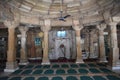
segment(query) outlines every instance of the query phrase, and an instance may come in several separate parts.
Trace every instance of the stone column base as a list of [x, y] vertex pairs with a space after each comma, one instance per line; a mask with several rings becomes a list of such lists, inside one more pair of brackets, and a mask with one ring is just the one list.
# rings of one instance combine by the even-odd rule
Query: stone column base
[[105, 63], [109, 62], [105, 59], [107, 58], [100, 58], [100, 61], [98, 62], [107, 62]]
[[108, 65], [108, 69], [109, 68], [112, 70], [119, 70], [120, 68], [120, 61], [116, 63], [111, 64], [113, 65]]
[[29, 62], [20, 62], [19, 65], [25, 65], [29, 64]]
[[88, 57], [92, 59], [96, 58], [95, 54], [90, 54], [90, 57]]
[[43, 62], [40, 64], [45, 65], [47, 64], [48, 65], [51, 63], [49, 62]]
[[120, 69], [120, 59], [119, 61], [114, 64], [113, 62], [112, 70], [119, 69]]
[[41, 64], [43, 65], [46, 64], [50, 64], [49, 60], [44, 60], [44, 58]]
[[4, 72], [13, 72], [18, 69], [19, 69], [17, 63], [18, 62], [6, 62], [6, 69], [5, 67]]
[[26, 65], [30, 63], [26, 60], [20, 60], [19, 66], [20, 65]]
[[77, 58], [76, 63], [84, 63], [83, 59], [78, 59]]

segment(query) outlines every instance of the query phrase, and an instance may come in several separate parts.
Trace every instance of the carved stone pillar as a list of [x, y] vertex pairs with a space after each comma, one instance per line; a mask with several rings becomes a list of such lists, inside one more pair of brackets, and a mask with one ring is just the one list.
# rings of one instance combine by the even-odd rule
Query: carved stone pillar
[[81, 32], [80, 32], [83, 27], [83, 25], [82, 27], [79, 23], [79, 20], [73, 20], [73, 29], [75, 30], [76, 34], [76, 44], [77, 52], [77, 56], [76, 63], [84, 63], [82, 57], [81, 44], [81, 34], [80, 36]]
[[87, 53], [89, 50], [89, 40], [88, 36], [89, 38], [88, 33], [85, 37], [85, 49]]
[[18, 69], [18, 68], [16, 60], [15, 47], [15, 29], [18, 25], [18, 23], [14, 21], [5, 21], [4, 23], [7, 28], [8, 26], [8, 46], [7, 57], [6, 68], [3, 70], [6, 72], [13, 72]]
[[104, 37], [104, 29], [106, 28], [106, 24], [100, 24], [102, 25], [97, 25], [97, 27], [99, 30], [99, 49], [100, 53], [99, 51], [100, 55], [99, 53], [100, 57], [99, 55], [100, 59], [100, 62], [107, 62], [106, 57], [105, 50]]
[[111, 50], [110, 54], [112, 58], [111, 59], [111, 63], [112, 69], [116, 69], [116, 68], [120, 69], [120, 65], [119, 54], [118, 42], [117, 37], [117, 26], [116, 28], [117, 23], [113, 22], [112, 22], [108, 25], [110, 26], [111, 34]]
[[21, 46], [20, 59], [20, 63], [18, 63], [24, 65], [28, 64], [27, 56], [26, 49], [26, 37], [27, 37], [26, 33], [28, 30], [28, 28], [27, 27], [19, 26], [19, 30], [21, 33]]
[[90, 47], [89, 45], [90, 49], [90, 54], [89, 52], [90, 57], [88, 58], [95, 58], [95, 55], [93, 47], [94, 47], [93, 39], [94, 35], [93, 37], [94, 33], [94, 30], [91, 30], [89, 37], [90, 35]]
[[44, 40], [43, 51], [43, 55], [42, 64], [50, 64], [48, 56], [48, 33], [51, 28], [51, 24], [50, 26], [51, 22], [52, 21], [48, 20], [43, 21], [45, 22], [45, 26], [42, 26], [41, 28], [44, 33]]

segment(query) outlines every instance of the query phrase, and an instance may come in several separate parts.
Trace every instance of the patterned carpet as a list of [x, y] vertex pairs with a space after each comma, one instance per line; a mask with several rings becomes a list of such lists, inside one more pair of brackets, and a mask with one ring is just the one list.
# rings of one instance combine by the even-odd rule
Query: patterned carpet
[[105, 64], [103, 63], [87, 63], [83, 64], [67, 63], [54, 64], [56, 63], [49, 65], [32, 64], [26, 65], [27, 66], [20, 65], [18, 70], [17, 70], [8, 76], [0, 77], [0, 80], [120, 80], [120, 75], [116, 73], [111, 71], [112, 70], [107, 69]]

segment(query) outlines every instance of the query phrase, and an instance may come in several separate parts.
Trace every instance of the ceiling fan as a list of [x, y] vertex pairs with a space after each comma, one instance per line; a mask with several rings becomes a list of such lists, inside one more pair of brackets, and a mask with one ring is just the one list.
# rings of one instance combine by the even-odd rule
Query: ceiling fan
[[63, 0], [61, 0], [61, 4], [60, 2], [61, 6], [60, 15], [59, 20], [62, 21], [67, 21], [65, 19], [71, 16], [72, 15], [69, 15], [63, 16]]
[[60, 21], [67, 21], [65, 19], [71, 16], [71, 15], [62, 16], [63, 12], [64, 11], [60, 11], [61, 16], [59, 18]]

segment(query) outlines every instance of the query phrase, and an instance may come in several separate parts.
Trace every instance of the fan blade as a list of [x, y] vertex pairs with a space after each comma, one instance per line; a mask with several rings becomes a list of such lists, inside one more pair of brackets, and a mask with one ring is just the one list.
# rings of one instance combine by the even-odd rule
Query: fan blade
[[60, 21], [67, 21], [63, 18], [59, 18]]
[[67, 15], [65, 16], [63, 17], [65, 18], [70, 17], [72, 15]]
[[66, 20], [62, 19], [64, 20], [60, 20], [66, 22]]

